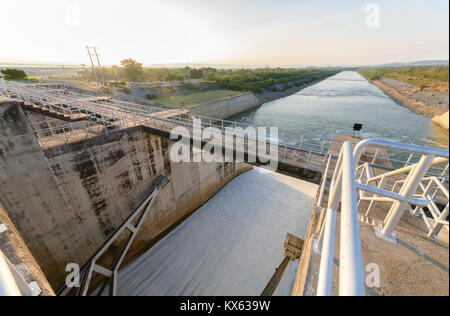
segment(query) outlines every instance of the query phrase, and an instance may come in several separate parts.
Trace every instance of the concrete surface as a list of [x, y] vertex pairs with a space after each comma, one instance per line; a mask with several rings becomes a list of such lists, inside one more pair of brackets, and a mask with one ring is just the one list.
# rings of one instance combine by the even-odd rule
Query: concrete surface
[[441, 115], [439, 115], [433, 118], [432, 121], [433, 122], [445, 129], [448, 130], [449, 130], [449, 111], [447, 111], [447, 112]]
[[259, 106], [263, 103], [252, 93], [245, 93], [247, 94], [240, 95], [233, 97], [213, 101], [201, 104], [201, 105], [191, 108], [190, 112], [195, 115], [211, 117], [219, 119], [225, 119], [249, 110]]
[[68, 263], [83, 264], [114, 230], [146, 196], [155, 178], [161, 174], [169, 177], [169, 183], [160, 193], [130, 251], [130, 257], [144, 249], [200, 206], [225, 183], [250, 167], [245, 164], [223, 163], [174, 163], [168, 158], [172, 141], [143, 132], [139, 127], [119, 131], [42, 151], [20, 106], [15, 102], [0, 105], [0, 202], [44, 272], [53, 288], [57, 290], [64, 282], [66, 275], [65, 268]]
[[[317, 185], [278, 174], [267, 173], [256, 167], [234, 179], [209, 201], [173, 231], [147, 252], [119, 272], [118, 287], [118, 295], [234, 295], [260, 295], [284, 257], [283, 247], [287, 232], [304, 238], [311, 208], [317, 189]], [[297, 261], [290, 265], [275, 293], [277, 295], [290, 295], [297, 265]]]
[[1, 205], [0, 206], [0, 249], [3, 253], [14, 266], [15, 268], [25, 281], [31, 286], [35, 283], [36, 292], [33, 291], [33, 295], [54, 296], [54, 292], [41, 269], [23, 240], [12, 223]]
[[[422, 219], [405, 212], [394, 232], [398, 240], [397, 244], [390, 243], [375, 236], [374, 226], [360, 221], [360, 228], [363, 264], [365, 268], [368, 264], [375, 263], [380, 267], [381, 285], [376, 288], [366, 288], [366, 294], [372, 296], [449, 296], [449, 257], [448, 232], [444, 228], [441, 234], [441, 240], [427, 238], [427, 229]], [[312, 214], [303, 252], [294, 285], [293, 296], [312, 296], [316, 294], [319, 268], [320, 264], [320, 255], [314, 252], [312, 248], [314, 240], [318, 237], [320, 220], [325, 214], [325, 208], [321, 208], [320, 212], [316, 211]], [[338, 295], [340, 213], [336, 218], [336, 233], [334, 258], [332, 295]], [[378, 224], [385, 219], [391, 203], [376, 203], [368, 221]], [[368, 206], [368, 202], [362, 202], [360, 206], [360, 214], [364, 214]], [[327, 201], [327, 193], [324, 200]], [[366, 277], [369, 272], [365, 272]]]

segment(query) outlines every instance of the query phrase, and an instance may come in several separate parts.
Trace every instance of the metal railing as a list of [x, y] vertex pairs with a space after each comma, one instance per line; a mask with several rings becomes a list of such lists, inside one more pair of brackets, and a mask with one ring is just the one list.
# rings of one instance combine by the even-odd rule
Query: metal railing
[[[76, 296], [86, 296], [90, 295], [90, 288], [94, 272], [104, 277], [105, 279], [99, 288], [93, 290], [98, 296], [102, 295], [107, 287], [110, 296], [116, 296], [117, 292], [117, 278], [119, 270], [130, 248], [154, 202], [161, 189], [167, 184], [168, 180], [165, 176], [160, 175], [156, 179], [150, 191], [150, 193], [144, 200], [122, 223], [116, 230], [100, 247], [83, 266], [79, 271], [78, 276], [81, 281], [76, 291]], [[115, 254], [113, 262], [107, 267], [99, 263], [103, 255], [110, 250], [116, 241], [121, 238], [125, 239], [119, 251]], [[66, 285], [57, 292], [57, 296], [65, 296], [71, 292], [73, 288]], [[128, 230], [129, 236], [125, 236]]]
[[[28, 103], [33, 104], [38, 104], [49, 109], [69, 115], [82, 114], [88, 115], [88, 119], [93, 119], [89, 113], [92, 112], [103, 118], [121, 118], [123, 113], [134, 114], [136, 117], [129, 115], [128, 119], [142, 121], [142, 116], [146, 116], [163, 111], [167, 111], [167, 109], [153, 106], [147, 106], [129, 102], [119, 101], [114, 99], [102, 102], [91, 102], [87, 100], [91, 96], [73, 92], [69, 90], [61, 89], [53, 89], [35, 84], [26, 84], [4, 81], [3, 84], [5, 91], [9, 91], [11, 96], [16, 96]], [[332, 138], [331, 136], [322, 136], [311, 134], [298, 134], [286, 131], [280, 130], [279, 135], [279, 143], [295, 149], [302, 150], [315, 154], [325, 155], [329, 149]], [[227, 127], [240, 127], [244, 129], [254, 126], [248, 124], [197, 115], [192, 115], [193, 118], [201, 119], [205, 126], [223, 129]], [[166, 121], [174, 123], [187, 124], [192, 124], [192, 119], [188, 119], [181, 117], [176, 117]]]
[[0, 249], [0, 296], [31, 296], [33, 293], [31, 289], [22, 276], [11, 263], [3, 253]]
[[[361, 296], [365, 294], [359, 230], [359, 212], [358, 208], [364, 200], [369, 201], [369, 205], [364, 215], [368, 216], [376, 203], [381, 201], [393, 203], [379, 230], [380, 236], [391, 240], [395, 238], [392, 233], [410, 203], [417, 206], [415, 212], [421, 212], [423, 217], [423, 207], [428, 206], [435, 219], [435, 225], [428, 224], [429, 236], [434, 236], [444, 225], [449, 225], [445, 219], [448, 215], [448, 189], [445, 185], [448, 181], [448, 166], [449, 152], [445, 150], [370, 139], [358, 143], [352, 153], [352, 145], [349, 141], [344, 143], [338, 159], [330, 185], [328, 203], [324, 220], [321, 224], [319, 236], [315, 247], [321, 249], [321, 257], [317, 290], [317, 295], [322, 296], [332, 295], [332, 274], [336, 221], [338, 208], [341, 203], [340, 224], [339, 279], [339, 295]], [[369, 162], [361, 162], [361, 156], [367, 147], [400, 151], [422, 156], [418, 163], [387, 172], [385, 168], [377, 168]], [[440, 192], [446, 199], [447, 205], [443, 212], [439, 211], [434, 200]], [[440, 177], [433, 176], [429, 177], [429, 171], [433, 166], [445, 164], [447, 165]], [[387, 179], [394, 179], [393, 185], [389, 188]], [[321, 191], [325, 190], [326, 185], [322, 184]], [[381, 175], [376, 175], [372, 172], [377, 171]], [[327, 181], [326, 174], [322, 181]], [[421, 189], [423, 193], [416, 193]], [[323, 198], [323, 191], [319, 194]], [[359, 172], [359, 178], [355, 179]]]
[[[168, 112], [167, 109], [110, 99], [106, 100], [100, 94], [97, 101], [92, 101], [92, 95], [83, 94], [72, 91], [63, 85], [59, 87], [52, 87], [33, 83], [29, 84], [5, 81], [0, 81], [0, 93], [5, 93], [23, 100], [27, 103], [37, 105], [52, 112], [59, 113], [74, 118], [84, 117], [87, 121], [94, 122], [103, 127], [102, 132], [106, 133], [114, 127], [123, 128], [142, 125], [159, 129], [167, 129], [176, 125], [192, 127], [194, 118], [202, 121], [202, 130], [209, 128], [216, 128], [224, 134], [226, 127], [239, 127], [244, 130], [253, 126], [249, 124], [190, 114], [186, 115], [178, 114], [171, 117], [158, 117], [158, 113]], [[323, 136], [312, 134], [298, 134], [279, 129], [278, 140], [270, 139], [266, 140], [269, 144], [277, 141], [280, 160], [296, 160], [305, 163], [307, 167], [312, 164], [322, 169], [327, 161], [326, 155], [333, 151], [339, 152], [342, 141], [333, 139], [333, 136]], [[364, 152], [363, 154], [366, 160], [372, 160], [373, 166], [396, 169], [388, 165], [396, 166], [413, 164], [419, 160], [412, 154], [403, 160], [380, 154], [377, 149], [376, 153]], [[59, 129], [64, 135], [64, 130], [70, 130], [72, 134], [92, 133], [92, 124], [81, 125], [76, 123], [66, 125]], [[35, 130], [41, 145], [45, 148], [47, 143], [51, 145], [52, 139], [45, 130]], [[60, 139], [64, 137], [68, 142], [74, 139], [54, 132], [53, 139]], [[440, 175], [444, 170], [436, 165], [433, 175]]]
[[0, 249], [0, 296], [21, 296], [21, 293], [10, 269], [5, 257], [4, 256], [2, 251]]

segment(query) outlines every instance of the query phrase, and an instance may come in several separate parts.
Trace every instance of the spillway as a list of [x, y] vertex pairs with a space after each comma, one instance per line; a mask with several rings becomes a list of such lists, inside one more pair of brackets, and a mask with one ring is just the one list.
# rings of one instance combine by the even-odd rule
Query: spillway
[[[269, 173], [259, 168], [255, 168], [234, 179], [217, 194], [148, 251], [121, 270], [118, 279], [118, 295], [173, 295], [196, 296], [260, 295], [276, 268], [283, 259], [283, 244], [288, 232], [304, 238], [317, 189], [317, 185], [278, 174]], [[298, 260], [290, 265], [274, 295], [291, 295]]]

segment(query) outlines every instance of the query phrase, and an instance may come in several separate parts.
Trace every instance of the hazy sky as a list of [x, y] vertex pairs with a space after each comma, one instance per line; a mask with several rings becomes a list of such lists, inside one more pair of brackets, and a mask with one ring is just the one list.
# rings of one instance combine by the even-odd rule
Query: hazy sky
[[0, 6], [1, 18], [0, 61], [52, 61], [60, 63], [84, 63], [88, 61], [84, 45], [97, 45], [103, 64], [119, 64], [121, 59], [131, 57], [145, 64], [162, 63], [210, 63], [285, 66], [344, 64], [374, 64], [431, 59], [448, 59], [449, 49], [449, 0], [395, 0], [386, 1], [336, 0], [112, 0], [2, 0]]

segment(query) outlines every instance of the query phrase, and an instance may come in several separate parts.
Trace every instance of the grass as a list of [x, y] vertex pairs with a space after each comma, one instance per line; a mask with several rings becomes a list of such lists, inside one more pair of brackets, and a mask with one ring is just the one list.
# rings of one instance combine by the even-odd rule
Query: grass
[[156, 98], [155, 102], [168, 107], [179, 108], [190, 108], [203, 103], [211, 101], [234, 96], [242, 94], [243, 93], [238, 91], [224, 90], [210, 90], [212, 91], [196, 92], [179, 95], [167, 96]]
[[382, 77], [385, 77], [409, 83], [415, 86], [420, 90], [428, 89], [439, 90], [448, 94], [449, 82], [449, 66], [422, 66], [420, 67], [390, 68], [370, 68], [360, 69], [359, 72], [364, 76], [370, 80], [378, 80]]

